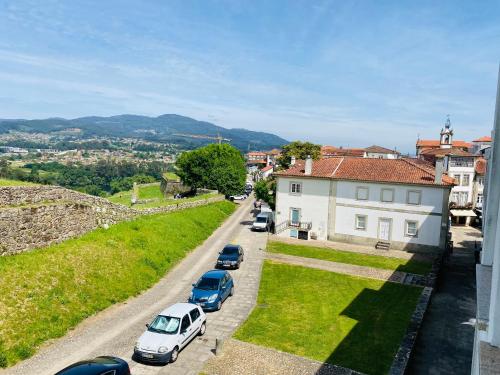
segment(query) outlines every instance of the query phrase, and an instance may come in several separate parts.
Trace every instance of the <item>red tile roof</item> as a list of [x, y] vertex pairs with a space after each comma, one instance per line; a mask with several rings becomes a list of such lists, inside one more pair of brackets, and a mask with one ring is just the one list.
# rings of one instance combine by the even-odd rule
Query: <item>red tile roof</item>
[[249, 160], [248, 159], [247, 164], [267, 164], [267, 161], [262, 159], [256, 159], [254, 160]]
[[492, 138], [489, 136], [484, 136], [482, 137], [481, 137], [473, 141], [474, 142], [492, 142]]
[[486, 171], [486, 167], [487, 163], [486, 159], [482, 158], [478, 158], [475, 165], [475, 172], [478, 174], [484, 175]]
[[249, 156], [258, 156], [265, 157], [266, 155], [266, 153], [264, 152], [250, 152], [246, 155]]
[[321, 153], [322, 157], [343, 156], [357, 156], [362, 157], [364, 154], [365, 149], [359, 148], [341, 148], [343, 147], [338, 148], [333, 146], [322, 146], [321, 149]]
[[425, 155], [442, 156], [446, 155], [459, 156], [472, 156], [474, 155], [470, 153], [466, 151], [465, 151], [461, 148], [451, 147], [453, 148], [441, 148], [435, 149], [433, 148], [429, 149], [425, 149], [420, 152], [420, 155]]
[[266, 172], [274, 168], [273, 167], [272, 165], [271, 165], [269, 165], [261, 169], [262, 172]]
[[304, 172], [304, 160], [297, 161], [295, 165], [286, 170], [275, 173], [276, 176], [303, 177], [325, 178], [339, 180], [350, 180], [374, 182], [382, 182], [402, 184], [442, 186], [451, 186], [455, 183], [453, 179], [443, 174], [443, 179], [442, 184], [438, 185], [434, 183], [434, 168], [415, 162], [409, 159], [381, 159], [349, 157], [332, 157], [313, 161], [313, 166], [311, 175], [307, 176]]
[[[440, 141], [438, 140], [418, 140], [416, 144], [417, 147], [439, 147], [440, 145]], [[472, 146], [471, 143], [459, 140], [456, 140], [452, 142], [452, 146], [454, 147], [469, 148]]]
[[365, 148], [366, 153], [367, 152], [377, 153], [394, 154], [400, 154], [400, 153], [394, 150], [391, 150], [380, 146], [375, 145]]

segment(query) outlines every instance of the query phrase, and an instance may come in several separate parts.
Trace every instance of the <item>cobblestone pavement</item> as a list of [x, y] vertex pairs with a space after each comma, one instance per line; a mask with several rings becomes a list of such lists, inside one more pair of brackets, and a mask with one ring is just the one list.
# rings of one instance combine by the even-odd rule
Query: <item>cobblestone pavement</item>
[[277, 253], [266, 253], [266, 258], [276, 262], [283, 263], [319, 269], [327, 271], [356, 276], [376, 279], [400, 283], [403, 283], [407, 274], [404, 272], [387, 270], [369, 267], [348, 264], [309, 258], [295, 256]]
[[470, 374], [471, 370], [474, 330], [471, 320], [475, 318], [475, 272], [474, 249], [475, 243], [481, 241], [481, 232], [473, 227], [452, 227], [453, 238], [455, 250], [443, 264], [436, 288], [427, 311], [425, 315], [409, 365], [407, 374]]
[[230, 339], [224, 345], [222, 353], [208, 362], [203, 370], [203, 374], [212, 375], [291, 375], [353, 375], [361, 373], [338, 366], [327, 364], [310, 359], [244, 342], [238, 340]]
[[270, 237], [270, 241], [282, 242], [290, 244], [306, 246], [311, 246], [329, 248], [337, 250], [348, 251], [358, 253], [395, 258], [431, 261], [435, 258], [430, 254], [417, 254], [399, 250], [379, 250], [369, 246], [334, 241], [310, 240], [306, 241], [288, 237], [283, 237], [274, 235]]
[[[9, 369], [0, 371], [0, 375], [52, 374], [72, 363], [87, 358], [92, 358], [99, 355], [115, 355], [128, 361], [134, 375], [164, 374], [198, 374], [207, 359], [213, 356], [211, 349], [215, 347], [215, 337], [227, 338], [234, 330], [249, 314], [255, 303], [259, 285], [262, 264], [268, 233], [255, 233], [250, 231], [252, 216], [250, 209], [253, 202], [249, 199], [242, 203], [240, 208], [200, 246], [190, 254], [153, 287], [137, 297], [116, 305], [86, 320], [64, 337], [49, 344], [33, 357]], [[231, 271], [235, 282], [235, 295], [227, 300], [219, 312], [208, 313], [206, 335], [195, 339], [180, 353], [177, 362], [164, 366], [155, 366], [136, 363], [131, 358], [136, 340], [145, 329], [144, 324], [149, 322], [159, 312], [173, 303], [186, 301], [191, 290], [191, 284], [207, 270], [212, 269], [219, 251], [225, 244], [232, 242], [241, 244], [245, 251], [245, 259], [239, 270]]]

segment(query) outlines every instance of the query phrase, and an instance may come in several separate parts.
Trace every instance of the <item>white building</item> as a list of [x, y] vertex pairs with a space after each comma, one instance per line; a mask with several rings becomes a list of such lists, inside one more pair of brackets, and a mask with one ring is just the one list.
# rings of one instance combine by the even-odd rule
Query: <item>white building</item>
[[483, 154], [486, 149], [490, 147], [491, 147], [492, 139], [490, 136], [484, 136], [479, 138], [472, 141], [472, 145], [471, 152], [474, 154]]
[[304, 239], [315, 238], [375, 245], [379, 243], [390, 243], [391, 248], [409, 250], [428, 250], [433, 251], [444, 248], [448, 230], [448, 199], [453, 180], [443, 174], [443, 165], [439, 162], [437, 175], [434, 169], [407, 159], [381, 159], [346, 157], [334, 157], [326, 159], [298, 161], [287, 170], [275, 173], [277, 180], [276, 213], [276, 233], [281, 236], [290, 236]]
[[372, 158], [393, 159], [397, 159], [400, 157], [400, 153], [394, 150], [391, 150], [380, 146], [374, 145], [369, 147], [365, 148], [364, 153], [364, 157], [367, 158]]
[[473, 353], [473, 361], [471, 373], [475, 375], [496, 374], [500, 373], [500, 209], [500, 146], [500, 70], [497, 93], [493, 142], [493, 147], [486, 152], [488, 162], [486, 176], [483, 227], [483, 243], [481, 255], [481, 264], [476, 265], [476, 277], [477, 301], [474, 348]]

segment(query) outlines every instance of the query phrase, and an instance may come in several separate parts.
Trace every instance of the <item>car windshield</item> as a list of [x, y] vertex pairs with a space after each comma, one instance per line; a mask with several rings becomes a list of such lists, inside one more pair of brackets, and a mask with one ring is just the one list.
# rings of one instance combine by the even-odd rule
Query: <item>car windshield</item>
[[198, 282], [195, 287], [199, 289], [208, 290], [218, 290], [219, 283], [219, 279], [206, 277], [202, 277]]
[[256, 222], [259, 223], [265, 223], [267, 221], [267, 217], [262, 216], [258, 216], [256, 219]]
[[180, 318], [158, 315], [152, 323], [148, 326], [148, 331], [153, 332], [168, 334], [175, 334], [177, 331], [180, 324]]
[[229, 247], [225, 247], [222, 252], [222, 254], [227, 255], [233, 255], [238, 254], [238, 248], [233, 246]]

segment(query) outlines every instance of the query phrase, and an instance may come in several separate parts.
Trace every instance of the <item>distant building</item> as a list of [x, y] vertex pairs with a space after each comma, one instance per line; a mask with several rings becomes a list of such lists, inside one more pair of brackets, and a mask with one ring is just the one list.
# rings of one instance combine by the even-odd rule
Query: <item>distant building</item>
[[416, 145], [416, 155], [419, 156], [423, 152], [427, 150], [439, 149], [452, 148], [459, 149], [468, 153], [473, 145], [471, 143], [460, 140], [453, 140], [453, 129], [451, 129], [451, 123], [449, 117], [446, 122], [445, 127], [441, 131], [439, 140], [422, 140], [418, 139]]
[[475, 173], [473, 185], [473, 207], [481, 213], [482, 211], [484, 195], [484, 186], [487, 162], [486, 159], [481, 157], [476, 160], [475, 165]]
[[484, 150], [492, 146], [492, 138], [489, 136], [484, 136], [482, 137], [477, 139], [473, 141], [472, 142], [471, 152], [474, 154], [484, 154]]
[[367, 158], [372, 158], [393, 159], [397, 159], [400, 157], [400, 153], [394, 150], [391, 150], [380, 146], [374, 145], [364, 149], [364, 157]]
[[444, 248], [447, 239], [448, 227], [448, 199], [454, 180], [443, 174], [443, 165], [439, 162], [436, 170], [425, 163], [414, 162], [409, 159], [389, 159], [350, 157], [331, 157], [313, 161], [311, 158], [297, 161], [287, 170], [274, 173], [277, 180], [276, 207], [276, 233], [280, 236], [311, 239], [343, 241], [367, 245], [390, 244], [391, 248], [413, 251], [439, 251]]
[[260, 170], [261, 178], [263, 179], [267, 179], [273, 173], [274, 169], [273, 165], [268, 165]]
[[329, 146], [322, 146], [321, 149], [321, 157], [324, 158], [343, 156], [364, 157], [365, 150], [361, 148], [348, 148]]

